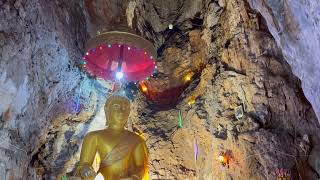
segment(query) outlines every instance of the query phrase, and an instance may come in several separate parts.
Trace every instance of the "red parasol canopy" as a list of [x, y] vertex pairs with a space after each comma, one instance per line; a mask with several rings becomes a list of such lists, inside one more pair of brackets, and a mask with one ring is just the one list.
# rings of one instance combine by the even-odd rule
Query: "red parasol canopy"
[[182, 84], [174, 87], [170, 87], [170, 85], [163, 85], [161, 89], [154, 86], [156, 85], [153, 85], [158, 82], [154, 81], [151, 82], [149, 81], [144, 81], [139, 83], [139, 87], [142, 91], [145, 96], [151, 101], [158, 105], [160, 107], [164, 107], [174, 105], [176, 104], [184, 90], [188, 87], [189, 84]]
[[110, 32], [104, 33], [90, 40], [88, 44], [88, 51], [83, 57], [86, 71], [93, 75], [104, 79], [113, 81], [116, 80], [116, 73], [121, 71], [123, 74], [123, 81], [136, 81], [143, 80], [149, 76], [153, 74], [155, 67], [154, 55], [157, 55], [151, 43], [141, 37], [134, 34], [125, 32], [114, 31]]

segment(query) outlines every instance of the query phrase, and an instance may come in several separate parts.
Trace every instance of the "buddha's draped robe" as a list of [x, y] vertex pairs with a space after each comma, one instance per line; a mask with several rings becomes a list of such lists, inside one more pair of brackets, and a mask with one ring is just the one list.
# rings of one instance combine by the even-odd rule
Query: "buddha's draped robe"
[[[144, 174], [144, 176], [148, 176], [148, 153], [146, 145], [144, 140], [139, 136], [131, 132], [126, 132], [121, 134], [117, 141], [111, 149], [102, 159], [99, 170], [106, 180], [116, 180], [122, 178], [130, 177], [137, 174]], [[95, 148], [95, 143], [90, 143], [90, 149], [96, 149], [96, 151], [87, 150], [86, 152], [90, 152], [95, 154], [98, 150], [99, 154], [104, 154], [99, 152], [99, 148]], [[91, 160], [88, 162], [80, 162], [80, 164], [87, 165], [92, 165]], [[99, 146], [99, 140], [95, 140], [96, 143], [98, 143], [97, 146]], [[81, 155], [88, 156], [83, 154]]]

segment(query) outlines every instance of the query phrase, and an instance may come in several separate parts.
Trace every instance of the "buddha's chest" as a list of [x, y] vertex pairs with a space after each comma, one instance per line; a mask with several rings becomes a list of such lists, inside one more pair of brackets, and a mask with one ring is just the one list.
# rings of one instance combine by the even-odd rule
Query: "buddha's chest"
[[107, 134], [101, 139], [99, 139], [98, 144], [98, 148], [97, 150], [101, 158], [101, 162], [107, 159], [111, 159], [114, 163], [115, 160], [120, 161], [127, 161], [131, 158], [132, 152], [135, 146], [135, 144], [133, 140], [125, 134], [117, 135], [111, 135]]
[[[134, 166], [134, 158], [132, 157], [132, 153], [130, 149], [130, 146], [127, 146], [126, 143], [120, 142], [118, 140], [106, 138], [99, 146], [98, 151], [100, 155], [101, 159], [100, 168], [101, 173], [108, 176], [112, 175], [113, 176], [126, 177]], [[116, 178], [108, 178], [111, 179], [118, 179]]]
[[98, 147], [98, 151], [100, 155], [108, 154], [117, 144], [117, 142], [110, 140], [111, 141], [103, 140], [105, 141], [100, 141]]
[[115, 135], [111, 136], [106, 135], [105, 137], [99, 139], [98, 142], [98, 148], [97, 150], [99, 154], [101, 157], [102, 158], [106, 156], [112, 152], [114, 154], [118, 147], [122, 146], [124, 144], [125, 138], [124, 138], [121, 136], [120, 135], [116, 136]]

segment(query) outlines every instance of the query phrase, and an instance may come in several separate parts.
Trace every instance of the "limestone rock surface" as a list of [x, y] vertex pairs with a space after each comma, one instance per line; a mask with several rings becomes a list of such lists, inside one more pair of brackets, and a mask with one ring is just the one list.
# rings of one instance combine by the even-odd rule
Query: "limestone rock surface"
[[[315, 0], [302, 1], [286, 0], [279, 1], [269, 0], [177, 0], [171, 1], [147, 0], [94, 0], [93, 9], [98, 17], [109, 17], [102, 20], [103, 27], [113, 26], [118, 19], [123, 20], [140, 35], [154, 43], [158, 53], [158, 74], [145, 81], [159, 93], [181, 85], [185, 75], [193, 71], [194, 75], [181, 92], [170, 107], [158, 107], [142, 92], [133, 89], [131, 112], [127, 128], [142, 135], [146, 140], [150, 155], [150, 171], [151, 179], [195, 179], [214, 180], [235, 179], [239, 180], [276, 179], [278, 169], [288, 169], [293, 179], [320, 179], [319, 122], [315, 114], [319, 114], [319, 64], [317, 60], [319, 45], [319, 3]], [[92, 77], [81, 70], [81, 57], [84, 52], [84, 43], [99, 30], [99, 24], [91, 18], [84, 1], [14, 0], [10, 1], [0, 0], [0, 140], [0, 179], [58, 179], [63, 176], [72, 177], [78, 161], [83, 137], [90, 131], [105, 128], [105, 117], [103, 109], [111, 84]], [[230, 160], [229, 166], [225, 166], [218, 161], [219, 155], [229, 152]], [[96, 161], [93, 166], [98, 169]], [[125, 87], [130, 90], [131, 84]], [[182, 125], [179, 117], [181, 112]]]
[[252, 8], [261, 14], [265, 18], [268, 28], [281, 50], [285, 59], [290, 65], [294, 74], [301, 80], [304, 93], [312, 105], [317, 115], [318, 119], [320, 119], [320, 86], [318, 82], [319, 81], [320, 73], [318, 69], [320, 68], [319, 58], [320, 54], [320, 7], [320, 2], [316, 0], [297, 1], [291, 0], [248, 0]]

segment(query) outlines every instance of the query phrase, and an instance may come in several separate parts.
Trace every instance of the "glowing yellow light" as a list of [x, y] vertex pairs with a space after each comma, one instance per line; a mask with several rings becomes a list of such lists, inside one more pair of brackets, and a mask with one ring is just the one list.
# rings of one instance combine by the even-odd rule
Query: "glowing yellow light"
[[192, 76], [189, 74], [185, 76], [185, 81], [190, 81]]
[[95, 180], [104, 180], [104, 178], [102, 174], [100, 172], [95, 178]]
[[191, 81], [193, 76], [194, 76], [194, 72], [190, 72], [186, 74], [184, 78], [184, 81], [187, 82]]
[[218, 160], [222, 163], [226, 163], [226, 158], [224, 156], [220, 155], [218, 158]]
[[147, 92], [148, 89], [145, 84], [142, 83], [141, 86], [141, 88], [143, 92]]
[[191, 105], [195, 103], [196, 101], [195, 102], [195, 97], [191, 97], [188, 102], [188, 105]]

